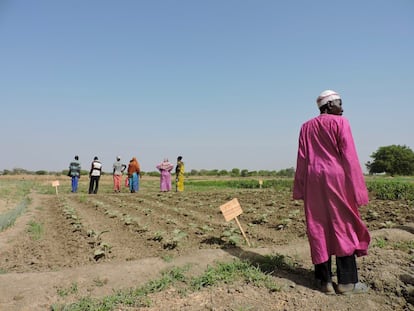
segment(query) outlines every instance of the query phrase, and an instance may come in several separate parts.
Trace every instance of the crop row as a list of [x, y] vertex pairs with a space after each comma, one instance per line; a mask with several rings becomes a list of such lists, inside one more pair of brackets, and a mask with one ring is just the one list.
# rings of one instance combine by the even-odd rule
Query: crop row
[[247, 231], [255, 241], [272, 240], [276, 230], [287, 230], [298, 218], [302, 217], [300, 203], [286, 200], [286, 193], [268, 190], [254, 190], [250, 191], [242, 190], [234, 192], [213, 193], [190, 193], [178, 196], [172, 195], [162, 195], [155, 193], [140, 194], [140, 196], [108, 195], [88, 198], [86, 205], [92, 208], [97, 208], [108, 217], [116, 219], [137, 232], [145, 233], [148, 239], [160, 242], [164, 249], [174, 248], [190, 242], [199, 244], [199, 248], [208, 243], [208, 247], [242, 243], [241, 234], [233, 222], [226, 223], [219, 209], [220, 205], [234, 197], [239, 197], [245, 211], [241, 216]]
[[112, 246], [108, 243], [103, 240], [103, 235], [106, 231], [101, 231], [95, 230], [91, 228], [86, 228], [83, 222], [76, 209], [63, 197], [59, 197], [58, 202], [60, 208], [68, 224], [71, 228], [72, 233], [79, 233], [86, 238], [91, 250], [91, 257], [96, 261], [102, 258], [108, 258], [110, 254]]

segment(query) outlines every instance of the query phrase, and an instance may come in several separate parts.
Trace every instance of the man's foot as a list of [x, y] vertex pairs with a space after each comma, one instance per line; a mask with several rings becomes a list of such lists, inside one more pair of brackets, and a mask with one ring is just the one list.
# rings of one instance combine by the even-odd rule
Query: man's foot
[[315, 287], [323, 293], [327, 294], [328, 295], [332, 295], [336, 294], [335, 290], [334, 285], [332, 281], [324, 282], [320, 281], [322, 280], [315, 280], [315, 284], [314, 282]]
[[332, 282], [321, 282], [320, 291], [328, 295], [332, 295], [336, 294], [335, 290], [333, 286]]
[[359, 283], [339, 284], [338, 285], [338, 293], [344, 295], [358, 294], [367, 293], [369, 289], [368, 288], [364, 283], [357, 282]]

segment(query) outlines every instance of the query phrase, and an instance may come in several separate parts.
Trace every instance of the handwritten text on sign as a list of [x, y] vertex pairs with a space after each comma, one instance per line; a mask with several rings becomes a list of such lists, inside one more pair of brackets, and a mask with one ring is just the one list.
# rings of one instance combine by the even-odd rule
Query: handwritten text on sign
[[226, 221], [229, 221], [235, 218], [241, 214], [243, 212], [241, 207], [236, 197], [234, 199], [220, 206], [220, 209]]

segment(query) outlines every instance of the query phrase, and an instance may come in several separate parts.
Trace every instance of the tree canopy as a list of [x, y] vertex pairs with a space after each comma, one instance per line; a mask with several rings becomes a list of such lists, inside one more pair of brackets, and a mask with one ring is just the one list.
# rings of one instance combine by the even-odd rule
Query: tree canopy
[[370, 157], [373, 158], [373, 162], [369, 161], [365, 164], [370, 174], [380, 173], [384, 173], [392, 175], [392, 176], [397, 175], [414, 175], [414, 152], [408, 147], [404, 145], [392, 145], [380, 147], [376, 152], [372, 153]]

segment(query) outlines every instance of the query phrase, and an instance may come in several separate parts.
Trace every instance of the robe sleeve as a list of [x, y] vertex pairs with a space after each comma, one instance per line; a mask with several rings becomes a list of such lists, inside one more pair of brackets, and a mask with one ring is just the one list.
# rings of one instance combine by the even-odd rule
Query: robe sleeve
[[306, 146], [304, 136], [304, 129], [302, 125], [299, 136], [298, 150], [297, 155], [297, 161], [295, 174], [293, 190], [293, 199], [302, 200], [304, 199], [305, 185], [305, 181], [307, 169], [306, 158], [307, 158], [306, 153]]
[[343, 118], [343, 124], [341, 132], [340, 147], [342, 158], [342, 162], [344, 170], [347, 180], [347, 187], [351, 187], [355, 197], [355, 200], [358, 206], [366, 205], [369, 202], [368, 193], [366, 186], [365, 181], [359, 161], [349, 122], [347, 119]]

